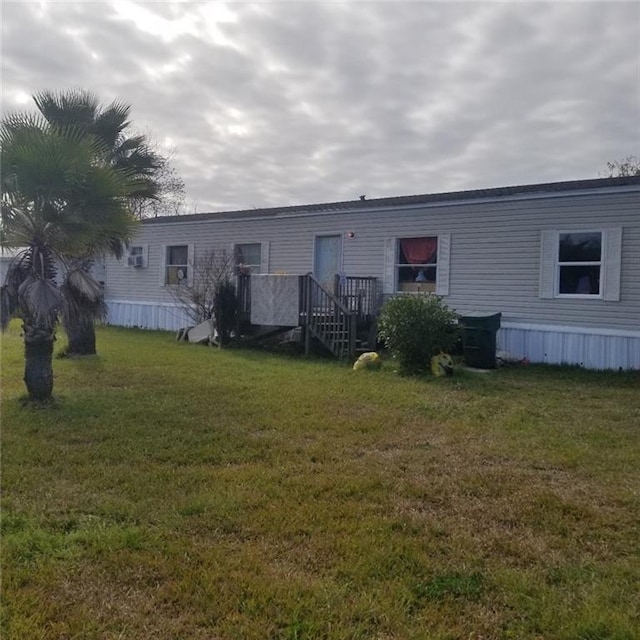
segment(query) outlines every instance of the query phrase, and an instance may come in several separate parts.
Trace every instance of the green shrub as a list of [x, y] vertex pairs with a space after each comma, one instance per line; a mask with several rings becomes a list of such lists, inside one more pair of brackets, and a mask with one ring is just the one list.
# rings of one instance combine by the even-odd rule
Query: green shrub
[[378, 322], [380, 339], [398, 362], [402, 373], [419, 374], [429, 369], [431, 357], [441, 351], [449, 351], [454, 345], [458, 336], [457, 315], [445, 305], [439, 297], [431, 294], [412, 294], [399, 296], [389, 299], [382, 308]]

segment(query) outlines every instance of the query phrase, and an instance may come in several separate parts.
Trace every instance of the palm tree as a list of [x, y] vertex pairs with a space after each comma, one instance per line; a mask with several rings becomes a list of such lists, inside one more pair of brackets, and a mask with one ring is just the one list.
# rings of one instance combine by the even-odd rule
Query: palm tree
[[[123, 239], [134, 232], [126, 201], [132, 187], [129, 176], [95, 160], [105, 151], [96, 140], [77, 131], [48, 126], [43, 120], [17, 115], [4, 120], [0, 125], [0, 171], [2, 191], [0, 214], [0, 245], [20, 250], [11, 264], [0, 292], [0, 327], [5, 330], [12, 316], [21, 317], [25, 347], [25, 382], [30, 400], [45, 401], [51, 398], [53, 387], [52, 356], [56, 325], [66, 295], [96, 301], [100, 296], [100, 285], [88, 274], [71, 266], [74, 260], [99, 247], [109, 245], [117, 235]], [[64, 286], [60, 288], [55, 281], [61, 270], [65, 273]]]
[[[136, 185], [129, 193], [128, 199], [131, 206], [139, 206], [143, 202], [156, 199], [162, 187], [157, 178], [166, 161], [150, 149], [144, 136], [127, 136], [131, 123], [129, 119], [131, 105], [116, 101], [103, 108], [95, 94], [77, 89], [63, 92], [42, 91], [34, 96], [34, 101], [38, 109], [50, 126], [63, 127], [94, 137], [101, 146], [101, 161], [119, 171], [123, 171], [135, 179]], [[96, 353], [94, 318], [100, 318], [107, 312], [103, 297], [92, 299], [70, 295], [74, 287], [64, 287], [69, 289], [66, 299], [67, 303], [62, 310], [62, 322], [68, 337], [67, 355], [92, 355]], [[90, 246], [85, 255], [78, 257], [69, 273], [74, 275], [79, 271], [89, 272], [98, 254], [98, 247]], [[117, 233], [106, 245], [106, 252], [121, 257], [122, 244]]]
[[126, 171], [137, 178], [137, 187], [130, 192], [130, 199], [156, 199], [160, 186], [156, 176], [166, 160], [153, 151], [143, 135], [129, 136], [131, 105], [116, 100], [103, 109], [96, 94], [80, 89], [74, 89], [61, 92], [42, 91], [34, 95], [33, 99], [40, 113], [51, 126], [73, 129], [95, 137], [103, 147], [103, 157], [106, 163], [116, 169]]

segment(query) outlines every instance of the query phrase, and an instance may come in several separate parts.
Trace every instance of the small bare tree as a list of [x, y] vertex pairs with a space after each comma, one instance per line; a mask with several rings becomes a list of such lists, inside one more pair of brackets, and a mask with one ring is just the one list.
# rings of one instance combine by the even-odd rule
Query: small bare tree
[[607, 169], [604, 174], [604, 177], [617, 177], [640, 176], [640, 158], [632, 155], [618, 161], [607, 162]]
[[193, 267], [193, 277], [182, 281], [172, 289], [171, 294], [175, 301], [186, 313], [195, 325], [208, 320], [213, 320], [218, 337], [218, 345], [222, 346], [229, 341], [231, 332], [234, 326], [237, 309], [237, 303], [233, 278], [235, 271], [234, 256], [223, 250], [219, 252], [211, 249], [195, 259]]
[[137, 219], [162, 216], [180, 215], [184, 210], [186, 195], [184, 182], [177, 172], [170, 164], [169, 159], [159, 156], [158, 167], [154, 175], [154, 181], [156, 190], [155, 197], [151, 198], [145, 197], [134, 197], [130, 199], [130, 210]]
[[231, 282], [234, 271], [233, 256], [225, 251], [216, 252], [212, 248], [196, 258], [193, 265], [193, 277], [181, 280], [179, 284], [171, 288], [171, 294], [177, 304], [183, 309], [195, 325], [214, 317], [216, 293], [222, 283]]

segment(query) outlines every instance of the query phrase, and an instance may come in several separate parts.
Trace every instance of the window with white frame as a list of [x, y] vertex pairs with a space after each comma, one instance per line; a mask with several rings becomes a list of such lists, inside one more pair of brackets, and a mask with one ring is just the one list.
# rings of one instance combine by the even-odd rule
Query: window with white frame
[[234, 256], [236, 269], [238, 274], [260, 273], [262, 260], [262, 247], [261, 243], [247, 243], [235, 245]]
[[428, 237], [414, 237], [397, 239], [395, 273], [396, 291], [404, 292], [408, 291], [419, 292], [435, 292], [436, 288], [438, 265], [438, 239], [435, 235]]
[[539, 294], [541, 298], [589, 299], [609, 301], [619, 301], [621, 292], [622, 247], [623, 228], [614, 228], [583, 230], [542, 230], [541, 236], [540, 286]]
[[558, 238], [557, 267], [557, 287], [556, 291], [558, 296], [601, 296], [602, 292], [601, 281], [601, 275], [603, 264], [603, 244], [602, 232], [577, 232], [559, 233]]
[[188, 278], [189, 272], [189, 245], [174, 245], [166, 247], [165, 274], [165, 285], [175, 285]]

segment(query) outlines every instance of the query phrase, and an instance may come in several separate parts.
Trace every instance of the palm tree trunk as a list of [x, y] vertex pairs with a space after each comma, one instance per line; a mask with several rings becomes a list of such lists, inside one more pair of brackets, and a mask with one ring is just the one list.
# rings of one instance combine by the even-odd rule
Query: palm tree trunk
[[[102, 291], [96, 298], [89, 299], [85, 296], [78, 296], [77, 291], [74, 291], [66, 282], [63, 286], [63, 290], [68, 298], [67, 303], [62, 310], [62, 323], [67, 335], [68, 343], [63, 352], [67, 356], [76, 356], [96, 355], [96, 345], [95, 318], [103, 316], [104, 300]], [[95, 261], [92, 256], [86, 256], [71, 261], [72, 268], [81, 270], [84, 274], [90, 274]]]
[[65, 354], [71, 356], [96, 355], [96, 339], [95, 328], [93, 320], [82, 319], [84, 320], [65, 321], [64, 326], [68, 340], [68, 344], [65, 350]]
[[43, 401], [51, 399], [53, 387], [53, 371], [52, 367], [53, 349], [53, 344], [55, 337], [54, 329], [30, 324], [26, 320], [23, 326], [25, 353], [25, 367], [24, 380], [30, 400]]

